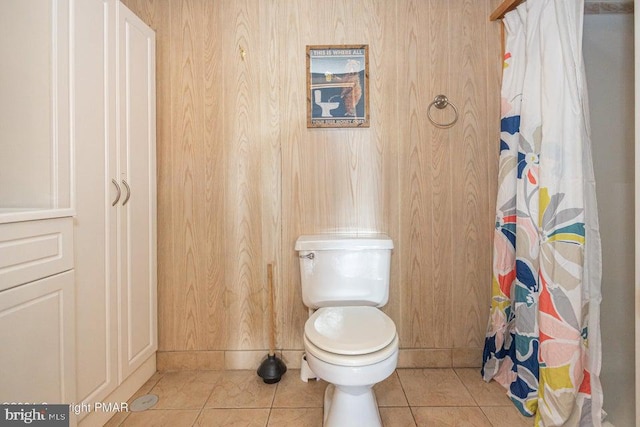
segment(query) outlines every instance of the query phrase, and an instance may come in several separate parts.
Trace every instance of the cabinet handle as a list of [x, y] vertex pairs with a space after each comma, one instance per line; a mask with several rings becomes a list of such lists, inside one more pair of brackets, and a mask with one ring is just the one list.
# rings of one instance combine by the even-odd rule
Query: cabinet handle
[[127, 191], [127, 194], [124, 201], [123, 200], [122, 206], [126, 205], [129, 199], [131, 194], [131, 190], [129, 186], [125, 180], [122, 180], [122, 182], [125, 187]]
[[121, 191], [120, 187], [115, 179], [112, 179], [112, 183], [115, 185], [117, 192], [115, 200], [112, 202], [112, 206], [115, 206], [119, 200], [121, 195]]

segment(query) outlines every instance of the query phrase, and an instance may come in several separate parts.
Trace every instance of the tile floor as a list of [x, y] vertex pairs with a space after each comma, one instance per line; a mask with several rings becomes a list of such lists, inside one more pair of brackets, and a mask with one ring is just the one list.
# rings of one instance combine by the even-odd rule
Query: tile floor
[[[323, 392], [326, 385], [323, 381], [301, 382], [298, 370], [289, 370], [278, 384], [267, 385], [252, 371], [180, 371], [158, 372], [140, 389], [132, 399], [147, 393], [159, 395], [159, 401], [152, 409], [142, 412], [116, 414], [108, 423], [107, 427], [126, 426], [162, 427], [201, 426], [214, 427], [223, 426], [262, 427], [266, 426], [309, 427], [322, 427]], [[533, 425], [532, 419], [521, 416], [513, 406], [501, 387], [495, 383], [487, 384], [481, 380], [478, 369], [399, 369], [375, 389], [382, 419], [385, 427], [426, 426], [516, 427]]]

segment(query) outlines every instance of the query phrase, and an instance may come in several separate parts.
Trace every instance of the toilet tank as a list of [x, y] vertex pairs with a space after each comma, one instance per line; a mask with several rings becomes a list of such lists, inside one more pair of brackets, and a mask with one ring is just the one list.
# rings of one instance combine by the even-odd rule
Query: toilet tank
[[303, 301], [306, 306], [314, 309], [327, 306], [363, 305], [381, 307], [387, 303], [389, 294], [390, 262], [393, 242], [386, 234], [348, 235], [303, 235], [296, 240], [295, 249], [298, 253], [300, 264], [302, 295]]

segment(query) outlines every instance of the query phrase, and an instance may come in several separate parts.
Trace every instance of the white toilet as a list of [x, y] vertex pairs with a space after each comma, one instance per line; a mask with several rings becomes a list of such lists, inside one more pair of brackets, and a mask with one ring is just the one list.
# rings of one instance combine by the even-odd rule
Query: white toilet
[[307, 363], [316, 376], [330, 383], [325, 392], [324, 405], [324, 427], [382, 426], [375, 396], [372, 387], [390, 376], [396, 368], [398, 352], [398, 339], [394, 322], [378, 308], [384, 306], [388, 302], [389, 288], [390, 258], [394, 242], [384, 234], [369, 235], [307, 235], [298, 238], [295, 248], [299, 253], [303, 302], [310, 310], [315, 310], [305, 324], [304, 341]]

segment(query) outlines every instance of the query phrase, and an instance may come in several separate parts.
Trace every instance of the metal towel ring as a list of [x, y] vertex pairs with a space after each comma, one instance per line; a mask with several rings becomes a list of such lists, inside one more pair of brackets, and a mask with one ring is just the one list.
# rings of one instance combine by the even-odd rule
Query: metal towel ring
[[[427, 109], [427, 116], [431, 123], [440, 128], [448, 128], [454, 125], [457, 121], [459, 116], [458, 111], [455, 105], [449, 101], [447, 97], [441, 94], [442, 95], [437, 95], [434, 99], [429, 105]], [[431, 110], [434, 106], [438, 109], [442, 110], [448, 106], [451, 106], [454, 112], [455, 116], [451, 122], [445, 123], [439, 123], [434, 120], [431, 115]]]

